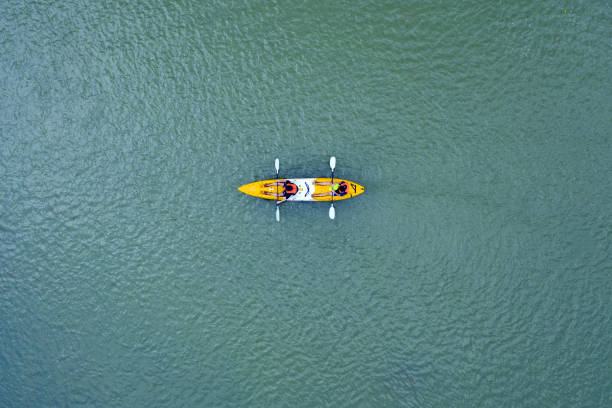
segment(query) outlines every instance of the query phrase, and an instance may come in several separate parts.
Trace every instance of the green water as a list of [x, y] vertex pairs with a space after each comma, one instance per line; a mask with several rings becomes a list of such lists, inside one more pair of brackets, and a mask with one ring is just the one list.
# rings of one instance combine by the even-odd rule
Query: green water
[[[612, 407], [612, 41], [612, 9], [608, 1], [420, 2], [380, 1], [42, 1], [0, 3], [0, 407]], [[242, 195], [235, 187], [254, 180], [274, 177], [274, 158], [280, 157], [281, 177], [329, 176], [328, 157], [337, 156], [336, 175], [365, 185], [366, 194], [336, 205], [336, 220], [329, 221], [327, 204], [283, 203], [280, 223], [275, 223], [273, 203]]]

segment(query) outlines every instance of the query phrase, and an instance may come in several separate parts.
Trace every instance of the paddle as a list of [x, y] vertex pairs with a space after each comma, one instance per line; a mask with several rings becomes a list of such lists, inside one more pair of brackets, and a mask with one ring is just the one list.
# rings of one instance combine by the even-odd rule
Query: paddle
[[333, 203], [333, 198], [334, 194], [333, 189], [333, 182], [334, 172], [336, 161], [335, 157], [333, 155], [330, 159], [330, 166], [332, 171], [331, 175], [331, 179], [332, 189], [331, 188], [332, 195], [331, 202], [331, 206], [329, 210], [329, 216], [332, 221], [335, 217], [335, 209]]
[[280, 214], [278, 200], [278, 185], [279, 165], [279, 160], [277, 157], [275, 160], [276, 178], [277, 181], [276, 185], [277, 193], [276, 202], [277, 200], [276, 209], [276, 221], [279, 222], [280, 220]]

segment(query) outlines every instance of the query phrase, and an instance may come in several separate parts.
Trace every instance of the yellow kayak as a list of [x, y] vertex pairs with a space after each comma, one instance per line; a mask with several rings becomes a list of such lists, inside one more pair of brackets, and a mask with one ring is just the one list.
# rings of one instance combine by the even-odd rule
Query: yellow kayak
[[[275, 179], [257, 181], [238, 187], [238, 190], [248, 195], [260, 198], [272, 200], [277, 200], [277, 190], [282, 198], [284, 188], [281, 182], [288, 181], [297, 186], [297, 192], [286, 199], [290, 201], [331, 201], [333, 197], [329, 194], [331, 190], [331, 178], [289, 178], [291, 179], [279, 178], [280, 185], [276, 185], [277, 180]], [[352, 198], [362, 193], [366, 190], [363, 186], [351, 181], [342, 179], [334, 178], [333, 180], [334, 184], [346, 183], [348, 187], [344, 195], [339, 195], [334, 192], [333, 201], [338, 201]]]

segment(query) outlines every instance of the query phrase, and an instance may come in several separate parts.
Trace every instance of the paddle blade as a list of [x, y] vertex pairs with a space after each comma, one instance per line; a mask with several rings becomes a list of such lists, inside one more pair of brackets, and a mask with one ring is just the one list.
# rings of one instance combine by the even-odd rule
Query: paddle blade
[[333, 205], [332, 205], [329, 210], [329, 218], [333, 220], [334, 218], [335, 220], [335, 209]]
[[280, 222], [280, 213], [278, 205], [276, 208], [276, 221], [279, 222]]
[[279, 160], [277, 157], [275, 160], [275, 167], [277, 174], [279, 171]]
[[333, 155], [330, 159], [330, 167], [332, 171], [333, 171], [336, 165], [336, 159]]

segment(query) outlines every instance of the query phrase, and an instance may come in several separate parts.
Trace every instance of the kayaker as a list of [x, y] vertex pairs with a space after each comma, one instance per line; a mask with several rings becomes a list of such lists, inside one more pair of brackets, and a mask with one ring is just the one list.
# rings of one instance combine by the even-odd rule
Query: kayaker
[[290, 197], [298, 192], [298, 188], [296, 184], [292, 183], [288, 180], [279, 180], [273, 183], [268, 183], [264, 185], [265, 187], [276, 186], [283, 186], [283, 192], [275, 193], [277, 192], [264, 192], [265, 195], [270, 195], [275, 196], [278, 198], [283, 197], [276, 202], [279, 203], [286, 201]]
[[344, 180], [339, 183], [323, 182], [315, 182], [314, 185], [330, 186], [328, 192], [323, 193], [313, 194], [312, 197], [316, 197], [331, 196], [331, 195], [338, 196], [343, 196], [347, 194], [348, 190], [348, 185]]

